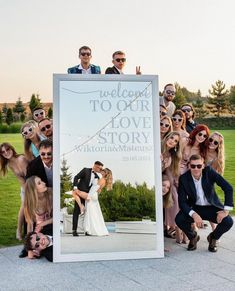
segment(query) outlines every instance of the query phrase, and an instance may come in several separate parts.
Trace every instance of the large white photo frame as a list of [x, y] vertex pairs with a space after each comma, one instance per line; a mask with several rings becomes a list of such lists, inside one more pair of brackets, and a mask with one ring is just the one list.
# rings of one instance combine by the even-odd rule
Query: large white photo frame
[[[53, 143], [53, 242], [54, 262], [109, 260], [152, 258], [164, 258], [163, 227], [162, 200], [160, 146], [158, 77], [154, 75], [137, 76], [133, 75], [74, 75], [54, 74], [53, 83], [53, 128], [54, 132]], [[69, 160], [69, 165], [72, 169], [73, 176], [83, 167], [92, 166], [92, 162], [99, 159], [108, 167], [114, 169], [114, 180], [120, 179], [128, 183], [144, 182], [155, 189], [155, 199], [156, 223], [149, 225], [147, 221], [145, 226], [154, 228], [154, 235], [147, 232], [143, 234], [137, 233], [135, 239], [141, 243], [135, 247], [131, 242], [132, 235], [128, 234], [132, 249], [126, 247], [127, 240], [122, 240], [122, 234], [120, 234], [120, 247], [109, 248], [114, 242], [107, 243], [107, 251], [101, 248], [97, 251], [96, 246], [105, 244], [108, 240], [101, 238], [89, 237], [85, 239], [82, 235], [74, 238], [71, 234], [64, 238], [61, 234], [60, 189], [60, 175], [61, 159], [66, 156]], [[93, 238], [94, 248], [80, 252], [77, 244], [84, 242], [88, 246]], [[133, 173], [129, 175], [125, 172], [127, 168], [133, 168]], [[109, 240], [115, 239], [117, 226], [115, 232], [109, 236]], [[145, 245], [145, 240], [150, 241], [149, 246]], [[120, 152], [111, 152], [116, 150], [119, 146]], [[143, 242], [137, 238], [143, 238]]]

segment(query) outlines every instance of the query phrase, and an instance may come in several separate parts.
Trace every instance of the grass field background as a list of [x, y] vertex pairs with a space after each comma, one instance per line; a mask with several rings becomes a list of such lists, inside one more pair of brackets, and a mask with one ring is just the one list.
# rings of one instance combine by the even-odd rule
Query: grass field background
[[[20, 206], [20, 186], [17, 180], [11, 172], [9, 171], [6, 177], [0, 177], [0, 205], [1, 209], [0, 214], [0, 247], [14, 245], [19, 244], [18, 240], [15, 239], [16, 233], [18, 211]], [[224, 135], [225, 141], [225, 153], [226, 155], [225, 172], [224, 176], [232, 185], [235, 189], [235, 149], [235, 130], [219, 130]], [[4, 142], [8, 142], [12, 144], [16, 149], [17, 153], [23, 153], [23, 140], [21, 134], [0, 134], [0, 143]], [[223, 202], [223, 193], [219, 188], [217, 193], [218, 193]], [[234, 210], [231, 214], [235, 214]]]

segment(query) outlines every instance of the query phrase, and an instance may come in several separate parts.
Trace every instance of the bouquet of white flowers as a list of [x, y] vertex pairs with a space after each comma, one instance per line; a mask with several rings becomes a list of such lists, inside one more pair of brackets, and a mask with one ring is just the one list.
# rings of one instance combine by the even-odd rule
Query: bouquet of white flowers
[[65, 206], [66, 205], [68, 215], [69, 214], [73, 214], [74, 208], [74, 198], [72, 197], [70, 198], [65, 198], [64, 201]]

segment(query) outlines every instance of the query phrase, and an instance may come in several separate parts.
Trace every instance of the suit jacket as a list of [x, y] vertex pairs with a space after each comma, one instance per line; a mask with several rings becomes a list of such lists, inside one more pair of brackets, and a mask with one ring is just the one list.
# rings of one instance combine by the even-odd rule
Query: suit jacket
[[[80, 65], [78, 65], [67, 69], [68, 74], [82, 74], [82, 70], [80, 69], [79, 68]], [[100, 67], [92, 64], [90, 65], [91, 69], [91, 74], [101, 74], [101, 71]]]
[[105, 74], [120, 74], [120, 73], [115, 66], [111, 67], [108, 67], [105, 72]]
[[[40, 252], [40, 256], [45, 256], [48, 261], [52, 262], [53, 260], [53, 245], [49, 247], [48, 247]], [[46, 225], [41, 231], [43, 234], [53, 236], [53, 228], [52, 224], [48, 224], [50, 225]]]
[[80, 190], [88, 193], [90, 188], [89, 184], [90, 184], [91, 175], [92, 171], [92, 168], [84, 168], [74, 177], [73, 186], [78, 186], [76, 187]]
[[[233, 189], [231, 185], [220, 175], [214, 170], [208, 166], [203, 169], [202, 174], [202, 187], [205, 195], [209, 203], [214, 206], [220, 209], [224, 209], [223, 205], [219, 199], [215, 191], [214, 186], [215, 182], [219, 186], [220, 186], [223, 191], [225, 196], [224, 205], [228, 206], [233, 207]], [[179, 208], [187, 215], [191, 211], [196, 204], [196, 197], [197, 199], [195, 186], [190, 169], [187, 172], [180, 176], [179, 180], [178, 193]]]
[[40, 156], [39, 156], [33, 160], [28, 164], [27, 168], [26, 179], [34, 175], [39, 177], [44, 182], [45, 182], [47, 187], [49, 187], [48, 182], [47, 176], [45, 171], [43, 163]]

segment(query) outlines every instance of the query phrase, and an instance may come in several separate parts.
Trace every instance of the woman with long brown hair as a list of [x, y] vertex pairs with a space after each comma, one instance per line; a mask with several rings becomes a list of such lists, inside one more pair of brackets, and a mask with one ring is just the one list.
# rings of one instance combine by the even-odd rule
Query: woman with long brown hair
[[21, 186], [21, 206], [18, 215], [18, 225], [16, 233], [16, 238], [20, 240], [22, 240], [22, 228], [24, 220], [24, 210], [23, 206], [24, 196], [25, 178], [26, 174], [26, 170], [28, 163], [28, 162], [24, 155], [20, 154], [17, 154], [15, 148], [9, 143], [5, 142], [0, 145], [0, 173], [3, 177], [7, 175], [8, 168], [11, 169], [11, 170], [18, 180]]
[[26, 180], [25, 187], [24, 211], [27, 226], [27, 232], [35, 231], [36, 232], [40, 232], [42, 228], [47, 225], [52, 223], [52, 195], [51, 190], [47, 188], [45, 183], [38, 176], [32, 176]]
[[176, 109], [174, 113], [173, 112], [172, 119], [173, 131], [176, 131], [180, 133], [181, 137], [181, 141], [183, 148], [188, 142], [189, 134], [185, 129], [186, 124], [186, 120], [184, 112], [181, 110]]

